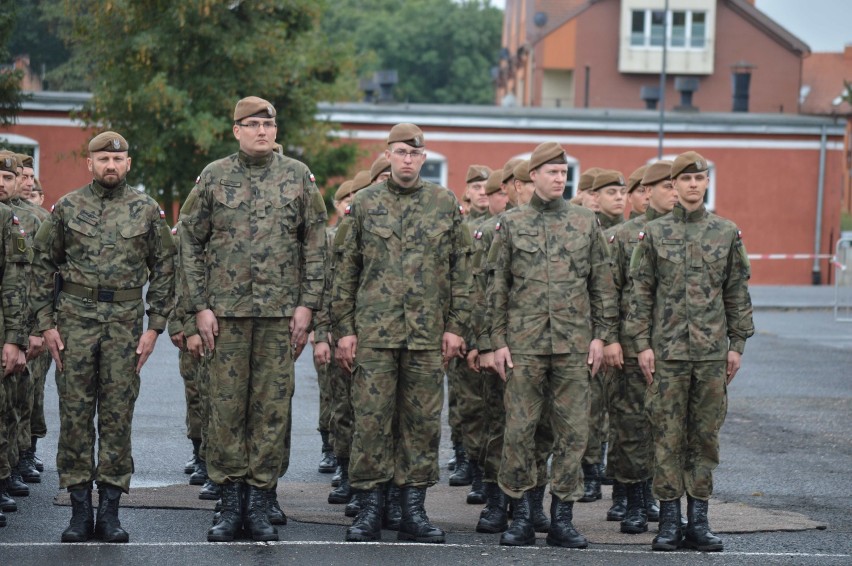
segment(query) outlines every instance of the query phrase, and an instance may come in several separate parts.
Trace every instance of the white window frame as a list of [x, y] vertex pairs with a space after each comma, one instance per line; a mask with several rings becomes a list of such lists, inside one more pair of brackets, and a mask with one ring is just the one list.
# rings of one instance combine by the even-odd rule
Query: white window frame
[[[704, 199], [705, 207], [709, 212], [715, 212], [716, 190], [716, 167], [714, 162], [707, 160], [708, 167], [709, 183]], [[675, 153], [671, 155], [665, 155], [660, 159], [665, 160], [674, 161], [677, 156]], [[659, 160], [658, 158], [654, 157], [646, 161], [647, 166]]]
[[[568, 201], [576, 195], [576, 189], [579, 179], [579, 160], [572, 156], [566, 153], [566, 157], [569, 169], [569, 177], [566, 179], [565, 188], [571, 194], [566, 197], [563, 191], [563, 198]], [[514, 156], [513, 159], [530, 160], [532, 153], [529, 152]]]
[[[671, 10], [666, 11], [665, 40], [668, 49], [688, 51], [702, 51], [707, 49], [708, 41], [707, 33], [708, 25], [707, 20], [709, 15], [707, 10]], [[663, 12], [663, 10], [655, 9], [631, 9], [630, 16], [630, 28], [629, 47], [635, 49], [662, 50], [663, 45], [651, 45], [652, 16], [653, 12]], [[685, 23], [684, 46], [672, 46], [673, 14], [676, 12], [685, 14]], [[694, 27], [693, 20], [693, 14], [703, 14], [705, 19], [704, 26], [703, 44], [699, 47], [692, 45]], [[633, 16], [635, 12], [644, 12], [643, 40], [641, 44], [634, 43]]]
[[436, 163], [440, 168], [439, 177], [424, 177], [421, 175], [422, 178], [429, 181], [434, 182], [444, 187], [447, 187], [448, 175], [447, 158], [443, 154], [432, 151], [427, 148], [426, 151], [426, 158], [424, 165], [428, 163]]

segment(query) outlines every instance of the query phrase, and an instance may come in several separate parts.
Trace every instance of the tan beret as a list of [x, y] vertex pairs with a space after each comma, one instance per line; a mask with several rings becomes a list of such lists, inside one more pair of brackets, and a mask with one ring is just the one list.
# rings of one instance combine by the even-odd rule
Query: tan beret
[[579, 193], [588, 190], [592, 187], [596, 175], [600, 172], [604, 170], [597, 167], [593, 167], [588, 169], [582, 173], [578, 182], [577, 191]]
[[485, 191], [487, 195], [490, 195], [497, 192], [501, 189], [502, 185], [502, 171], [493, 171], [489, 176], [486, 182], [486, 186]]
[[698, 173], [709, 169], [707, 162], [701, 155], [693, 151], [688, 151], [677, 156], [673, 163], [671, 171], [671, 178], [674, 179], [682, 173]]
[[95, 136], [88, 144], [88, 153], [103, 152], [127, 152], [129, 148], [128, 144], [124, 137], [117, 133], [110, 131], [106, 131]]
[[390, 170], [390, 162], [382, 154], [374, 161], [370, 168], [370, 181], [373, 182], [383, 173]]
[[273, 118], [277, 116], [276, 111], [271, 103], [261, 98], [254, 96], [250, 96], [239, 100], [235, 107], [233, 119], [235, 123], [247, 117], [254, 116], [268, 118]]
[[529, 170], [530, 160], [524, 160], [514, 167], [513, 174], [514, 178], [520, 181], [525, 182], [531, 182], [531, 179], [529, 175]]
[[502, 182], [505, 183], [509, 182], [514, 176], [514, 169], [522, 160], [519, 158], [513, 158], [505, 163], [502, 169]]
[[564, 150], [561, 145], [556, 142], [546, 142], [538, 146], [533, 152], [530, 158], [530, 171], [534, 170], [548, 162], [560, 159], [562, 163], [567, 163]]
[[353, 181], [351, 192], [354, 193], [370, 185], [371, 184], [370, 171], [368, 170], [360, 170], [355, 176], [352, 181]]
[[335, 200], [340, 201], [352, 193], [352, 188], [354, 184], [353, 180], [346, 180], [340, 185], [335, 193], [334, 198]]
[[17, 176], [17, 160], [14, 154], [10, 153], [0, 153], [0, 170], [10, 172]]
[[402, 123], [394, 126], [389, 133], [387, 140], [388, 145], [399, 142], [403, 143], [416, 148], [424, 147], [425, 141], [423, 133], [419, 127], [411, 123]]
[[640, 185], [645, 172], [648, 166], [644, 165], [635, 170], [628, 178], [627, 183], [628, 193], [629, 193], [636, 189]]
[[669, 160], [659, 160], [648, 166], [641, 181], [642, 185], [650, 186], [671, 178], [671, 170], [673, 162]]
[[34, 163], [33, 157], [27, 154], [16, 154], [17, 159], [22, 165], [22, 167], [26, 167], [33, 168]]
[[625, 181], [621, 172], [614, 170], [603, 170], [596, 175], [590, 191], [596, 191], [612, 185], [625, 186]]
[[466, 183], [471, 183], [481, 181], [487, 181], [492, 172], [490, 168], [484, 165], [470, 165], [467, 171], [466, 178]]

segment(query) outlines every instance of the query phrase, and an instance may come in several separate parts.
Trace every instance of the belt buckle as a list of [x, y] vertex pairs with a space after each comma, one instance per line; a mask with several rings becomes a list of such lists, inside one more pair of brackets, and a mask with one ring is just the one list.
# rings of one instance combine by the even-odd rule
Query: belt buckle
[[98, 289], [97, 298], [98, 302], [113, 302], [115, 293], [116, 292], [112, 290], [108, 290]]

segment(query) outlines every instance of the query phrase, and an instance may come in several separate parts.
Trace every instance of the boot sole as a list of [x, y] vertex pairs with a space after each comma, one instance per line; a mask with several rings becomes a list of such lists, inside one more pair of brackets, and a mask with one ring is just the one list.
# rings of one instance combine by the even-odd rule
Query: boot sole
[[94, 538], [92, 535], [87, 538], [71, 537], [61, 536], [61, 543], [85, 543]]
[[30, 491], [14, 490], [16, 491], [7, 490], [7, 492], [10, 496], [23, 497], [27, 497], [30, 495]]
[[236, 537], [230, 537], [218, 535], [212, 535], [208, 534], [207, 537], [208, 542], [232, 542]]
[[706, 545], [702, 546], [685, 540], [682, 545], [682, 547], [703, 552], [723, 552], [723, 545], [721, 544]]
[[554, 540], [547, 536], [546, 542], [548, 545], [557, 547], [568, 548], [583, 549], [588, 547], [588, 541], [581, 543], [575, 544], [571, 544]]
[[645, 524], [644, 528], [640, 527], [626, 527], [622, 525], [620, 528], [620, 532], [627, 534], [640, 534], [648, 531], [648, 526]]
[[455, 480], [451, 477], [449, 480], [449, 485], [455, 487], [464, 486], [468, 486], [472, 485], [472, 479], [470, 480]]
[[370, 542], [381, 541], [381, 535], [376, 536], [364, 534], [353, 534], [347, 532], [345, 538], [346, 542]]
[[419, 543], [445, 543], [445, 535], [426, 537], [418, 537], [409, 533], [405, 533], [400, 531], [397, 535], [397, 540], [407, 541], [411, 541]]
[[41, 477], [39, 476], [30, 476], [28, 477], [23, 477], [23, 481], [26, 483], [31, 484], [37, 484], [41, 483]]
[[619, 521], [617, 522], [623, 521], [626, 515], [624, 514], [609, 514], [608, 512], [606, 519], [607, 521], [614, 522]]
[[220, 495], [210, 494], [199, 494], [198, 498], [201, 500], [216, 501], [220, 499]]
[[505, 525], [496, 527], [493, 526], [477, 524], [475, 531], [481, 533], [493, 534], [502, 533], [508, 529], [508, 521]]
[[602, 494], [598, 494], [593, 497], [590, 497], [584, 496], [577, 501], [579, 502], [584, 502], [582, 503], [593, 502], [602, 499]]
[[679, 549], [681, 545], [679, 544], [666, 544], [652, 543], [652, 551], [674, 551]]
[[327, 474], [336, 472], [337, 468], [337, 466], [333, 466], [335, 467], [319, 467], [318, 470], [319, 473]]
[[198, 486], [202, 486], [206, 483], [207, 479], [207, 478], [200, 479], [196, 479], [190, 478], [189, 483], [189, 485]]
[[332, 497], [331, 493], [328, 497], [328, 504], [347, 504], [351, 501], [351, 496], [347, 497], [337, 496]]

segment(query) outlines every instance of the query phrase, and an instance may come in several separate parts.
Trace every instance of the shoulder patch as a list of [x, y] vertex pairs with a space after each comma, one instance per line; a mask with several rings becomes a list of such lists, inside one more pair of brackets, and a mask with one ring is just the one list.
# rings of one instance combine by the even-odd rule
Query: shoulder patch
[[615, 236], [614, 234], [609, 237], [608, 243], [612, 244], [615, 240]]
[[54, 212], [55, 208], [56, 205], [54, 204], [52, 206], [51, 204], [50, 210], [51, 215]]
[[20, 223], [19, 218], [15, 215], [13, 213], [13, 224], [15, 225], [19, 225]]
[[195, 184], [199, 184], [201, 179], [201, 175], [197, 176], [196, 181], [195, 179]]
[[464, 209], [462, 205], [458, 205], [458, 207], [459, 213], [464, 214]]
[[741, 230], [737, 230], [737, 239], [740, 240], [742, 239], [742, 232]]
[[352, 210], [352, 206], [350, 205], [345, 206], [344, 215], [348, 216], [351, 215]]
[[478, 240], [482, 239], [483, 234], [480, 230], [476, 230], [474, 233], [474, 239]]
[[638, 239], [639, 241], [643, 241], [645, 237], [645, 233], [644, 231], [640, 231], [638, 235]]
[[497, 222], [497, 224], [495, 226], [495, 231], [497, 231], [499, 232], [501, 228], [501, 222]]
[[172, 236], [177, 235], [178, 229], [177, 225], [176, 225], [171, 229], [171, 234], [174, 235]]
[[160, 209], [158, 209], [159, 211], [159, 216], [161, 219], [165, 219], [166, 216], [164, 210]]
[[309, 172], [309, 178], [312, 183], [315, 183], [315, 178], [314, 174]]

